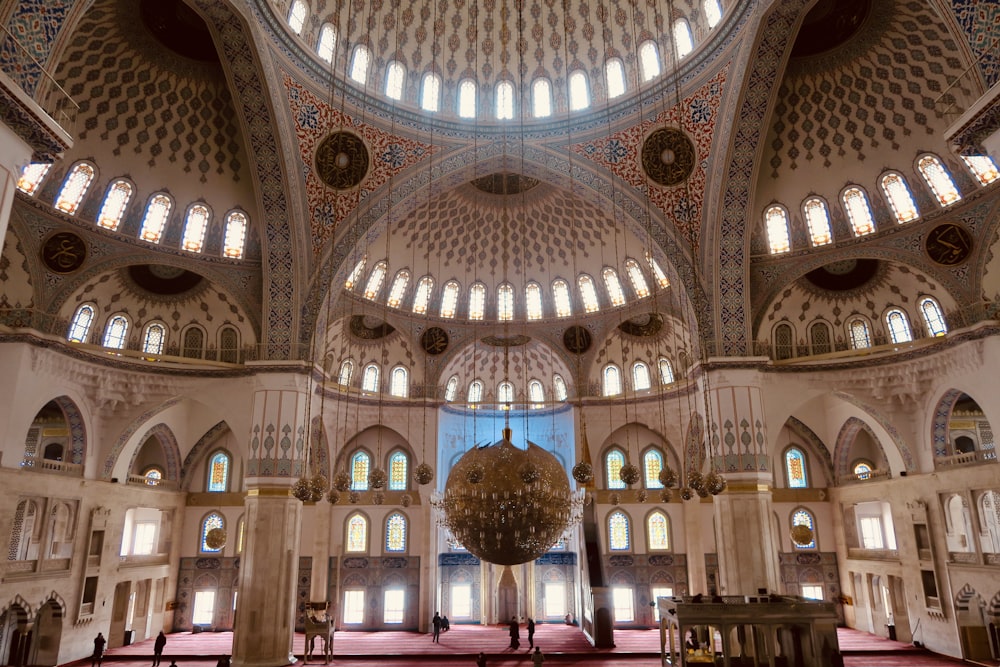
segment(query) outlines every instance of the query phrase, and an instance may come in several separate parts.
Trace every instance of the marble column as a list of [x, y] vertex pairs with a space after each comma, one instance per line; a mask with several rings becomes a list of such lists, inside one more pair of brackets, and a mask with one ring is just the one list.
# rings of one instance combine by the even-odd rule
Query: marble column
[[238, 601], [234, 627], [232, 664], [236, 667], [278, 667], [296, 662], [292, 651], [301, 531], [302, 503], [292, 495], [292, 485], [304, 473], [309, 399], [307, 375], [287, 372], [264, 373], [258, 376], [253, 400], [251, 430], [247, 461], [247, 495], [245, 500], [246, 542], [240, 564]]

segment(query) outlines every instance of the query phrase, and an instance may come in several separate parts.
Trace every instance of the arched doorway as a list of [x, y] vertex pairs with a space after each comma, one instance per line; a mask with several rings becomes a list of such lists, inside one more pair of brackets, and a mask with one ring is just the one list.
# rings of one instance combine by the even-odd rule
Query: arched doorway
[[17, 604], [12, 604], [0, 617], [0, 661], [5, 665], [19, 667], [27, 664], [31, 638], [31, 632], [28, 625], [28, 615], [24, 608]]
[[34, 640], [29, 664], [40, 665], [54, 665], [58, 663], [58, 657], [61, 640], [63, 613], [63, 608], [56, 600], [50, 599], [39, 610], [35, 621]]

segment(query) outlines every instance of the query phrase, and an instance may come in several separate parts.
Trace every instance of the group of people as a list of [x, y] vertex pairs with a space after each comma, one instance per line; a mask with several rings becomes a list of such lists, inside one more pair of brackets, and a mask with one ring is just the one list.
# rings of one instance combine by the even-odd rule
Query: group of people
[[[516, 650], [520, 648], [520, 624], [516, 616], [511, 619], [509, 624], [510, 648]], [[534, 647], [535, 622], [532, 618], [528, 618], [527, 623], [527, 630], [529, 645], [529, 650]]]
[[447, 616], [442, 616], [436, 611], [432, 621], [433, 632], [432, 639], [432, 643], [440, 643], [439, 639], [440, 633], [450, 630], [450, 622]]
[[[100, 631], [93, 641], [94, 647], [92, 658], [92, 667], [100, 667], [102, 663], [107, 640]], [[160, 667], [162, 655], [167, 639], [164, 632], [160, 631], [155, 640], [153, 647], [154, 651], [152, 663], [152, 667]], [[216, 667], [230, 667], [230, 656], [224, 655], [217, 663]], [[178, 667], [176, 661], [172, 660], [169, 667]]]

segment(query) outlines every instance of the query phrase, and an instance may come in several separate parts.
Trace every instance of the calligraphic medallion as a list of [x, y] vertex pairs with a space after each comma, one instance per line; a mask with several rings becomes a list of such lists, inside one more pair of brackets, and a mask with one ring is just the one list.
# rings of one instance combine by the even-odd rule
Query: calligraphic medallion
[[41, 257], [47, 268], [54, 273], [65, 274], [74, 272], [82, 266], [87, 256], [87, 247], [82, 238], [73, 233], [64, 231], [53, 234], [42, 244]]
[[925, 240], [925, 249], [931, 260], [938, 264], [946, 266], [953, 266], [963, 263], [971, 254], [973, 247], [972, 235], [963, 227], [954, 223], [943, 223], [933, 228], [928, 234]]
[[575, 354], [583, 354], [588, 351], [592, 343], [592, 336], [586, 328], [578, 325], [574, 325], [565, 330], [563, 336], [563, 342], [567, 350]]
[[643, 143], [641, 151], [641, 160], [643, 168], [650, 179], [663, 186], [673, 186], [684, 182], [690, 175], [695, 167], [696, 159], [694, 145], [684, 132], [676, 128], [663, 127], [652, 132]]
[[439, 327], [431, 327], [423, 332], [420, 339], [421, 345], [425, 352], [431, 355], [438, 355], [442, 353], [447, 349], [449, 342], [449, 338], [446, 331]]
[[364, 143], [357, 135], [346, 132], [336, 132], [323, 139], [316, 150], [315, 157], [317, 172], [323, 182], [336, 189], [347, 189], [357, 186], [363, 179], [369, 170], [369, 153]]

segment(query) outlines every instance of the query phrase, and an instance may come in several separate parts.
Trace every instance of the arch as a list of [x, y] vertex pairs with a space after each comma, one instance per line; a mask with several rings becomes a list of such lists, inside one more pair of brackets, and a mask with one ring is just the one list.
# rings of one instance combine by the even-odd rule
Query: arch
[[632, 367], [632, 383], [634, 391], [650, 390], [651, 386], [651, 378], [648, 364], [642, 361], [635, 361]]
[[128, 467], [129, 473], [133, 473], [142, 446], [150, 437], [155, 438], [160, 445], [164, 456], [165, 466], [165, 476], [167, 480], [176, 481], [180, 480], [180, 452], [177, 440], [171, 429], [166, 424], [161, 422], [148, 429], [143, 436], [139, 438], [131, 456]]
[[162, 321], [154, 321], [147, 324], [143, 330], [141, 348], [143, 352], [156, 355], [162, 354], [167, 342], [167, 327]]
[[677, 58], [683, 58], [690, 54], [694, 48], [693, 38], [690, 25], [686, 19], [681, 17], [674, 22], [672, 31], [673, 41]]
[[890, 172], [883, 175], [880, 180], [883, 193], [898, 223], [903, 223], [911, 221], [919, 217], [919, 212], [910, 190], [903, 176], [896, 172]]
[[891, 306], [885, 313], [883, 317], [891, 342], [895, 344], [910, 342], [913, 340], [913, 331], [912, 326], [906, 313], [902, 308]]
[[345, 553], [370, 553], [370, 527], [371, 523], [367, 515], [359, 511], [355, 511], [348, 515], [344, 521], [344, 549]]
[[809, 544], [803, 545], [798, 544], [793, 539], [792, 544], [793, 550], [818, 550], [818, 533], [814, 514], [807, 508], [800, 506], [793, 509], [789, 515], [789, 528], [799, 525], [807, 525], [812, 531], [812, 540]]
[[809, 329], [809, 341], [811, 354], [816, 355], [833, 352], [833, 342], [832, 329], [827, 321], [819, 319], [810, 324]]
[[515, 112], [514, 87], [512, 82], [508, 80], [502, 80], [497, 83], [495, 90], [494, 110], [497, 120], [513, 120]]
[[608, 99], [613, 99], [620, 96], [626, 92], [626, 80], [623, 62], [620, 58], [612, 57], [607, 60], [605, 64], [605, 74]]
[[657, 45], [654, 40], [648, 40], [639, 45], [639, 63], [640, 75], [642, 82], [648, 82], [655, 78], [661, 74], [661, 66], [659, 52]]
[[64, 454], [63, 459], [77, 465], [83, 465], [86, 458], [87, 442], [86, 431], [82, 414], [75, 402], [68, 396], [62, 395], [45, 402], [43, 406], [50, 402], [55, 403], [61, 411], [68, 427], [70, 433], [69, 438], [69, 457]]
[[883, 461], [888, 464], [888, 460], [881, 442], [872, 429], [867, 423], [856, 417], [851, 417], [845, 422], [837, 436], [837, 443], [835, 449], [835, 471], [837, 479], [844, 476], [852, 474], [851, 465], [852, 459], [851, 448], [857, 436], [861, 431], [865, 431], [870, 436], [882, 455]]
[[180, 337], [181, 345], [180, 354], [186, 358], [199, 359], [204, 358], [206, 334], [204, 329], [198, 324], [191, 324], [182, 329]]
[[600, 308], [594, 281], [590, 275], [584, 273], [578, 276], [577, 281], [581, 299], [586, 313], [598, 312]]
[[860, 315], [854, 315], [846, 323], [848, 338], [850, 342], [852, 349], [866, 349], [872, 347], [873, 342], [871, 325], [867, 318]]
[[832, 244], [833, 238], [828, 209], [825, 201], [818, 197], [809, 197], [803, 204], [803, 214], [806, 220], [812, 247]]
[[32, 642], [34, 649], [34, 653], [31, 662], [35, 664], [58, 664], [58, 655], [63, 629], [63, 619], [65, 615], [66, 608], [64, 600], [53, 591], [45, 601], [41, 604], [35, 617]]
[[424, 275], [417, 283], [412, 306], [412, 312], [419, 314], [427, 314], [430, 299], [434, 286], [434, 281], [433, 277], [429, 275]]
[[216, 444], [230, 429], [228, 424], [224, 420], [217, 423], [205, 432], [188, 453], [183, 462], [180, 469], [179, 480], [182, 489], [188, 490], [190, 475], [191, 470], [198, 464], [207, 453], [215, 448]]
[[291, 3], [287, 18], [287, 22], [292, 31], [297, 35], [301, 34], [305, 22], [307, 11], [306, 3], [302, 0], [295, 0]]
[[775, 325], [772, 333], [773, 339], [773, 352], [775, 360], [781, 360], [790, 359], [795, 356], [795, 336], [793, 326], [787, 322], [780, 322]]
[[459, 82], [458, 91], [458, 114], [460, 118], [475, 118], [478, 112], [477, 93], [477, 86], [475, 81], [471, 79], [464, 79]]
[[332, 65], [337, 39], [336, 31], [333, 25], [326, 21], [322, 26], [319, 35], [316, 46], [316, 51], [320, 58]]
[[363, 85], [367, 82], [368, 72], [370, 61], [370, 52], [364, 44], [360, 44], [355, 47], [351, 58], [349, 74], [350, 78], [357, 83]]
[[941, 307], [937, 300], [930, 296], [924, 296], [918, 299], [918, 309], [921, 314], [925, 329], [929, 335], [933, 337], [945, 335], [948, 331], [943, 312]]
[[841, 199], [853, 232], [856, 237], [867, 235], [875, 232], [875, 224], [870, 204], [866, 192], [860, 186], [852, 185], [842, 190]]
[[102, 337], [102, 346], [115, 349], [125, 349], [128, 339], [128, 334], [130, 327], [129, 317], [120, 311], [110, 316], [107, 321]]
[[72, 319], [67, 335], [67, 341], [74, 342], [87, 343], [90, 335], [94, 320], [96, 319], [97, 311], [94, 305], [90, 303], [86, 303], [79, 306], [76, 310]]
[[578, 69], [570, 73], [568, 81], [569, 83], [569, 107], [570, 111], [577, 111], [585, 109], [590, 106], [590, 91], [586, 73], [582, 70]]
[[602, 276], [608, 295], [611, 305], [617, 307], [625, 304], [626, 300], [623, 288], [617, 272], [613, 267], [604, 267], [602, 271]]
[[811, 459], [811, 466], [818, 459], [828, 482], [832, 482], [835, 478], [833, 459], [828, 448], [813, 430], [794, 416], [789, 416], [785, 425], [795, 434]]
[[239, 363], [240, 357], [240, 337], [238, 329], [231, 325], [223, 325], [219, 330], [217, 348], [219, 361], [230, 363]]
[[621, 395], [623, 391], [623, 387], [621, 371], [616, 364], [611, 363], [606, 365], [602, 371], [602, 395], [606, 397]]

